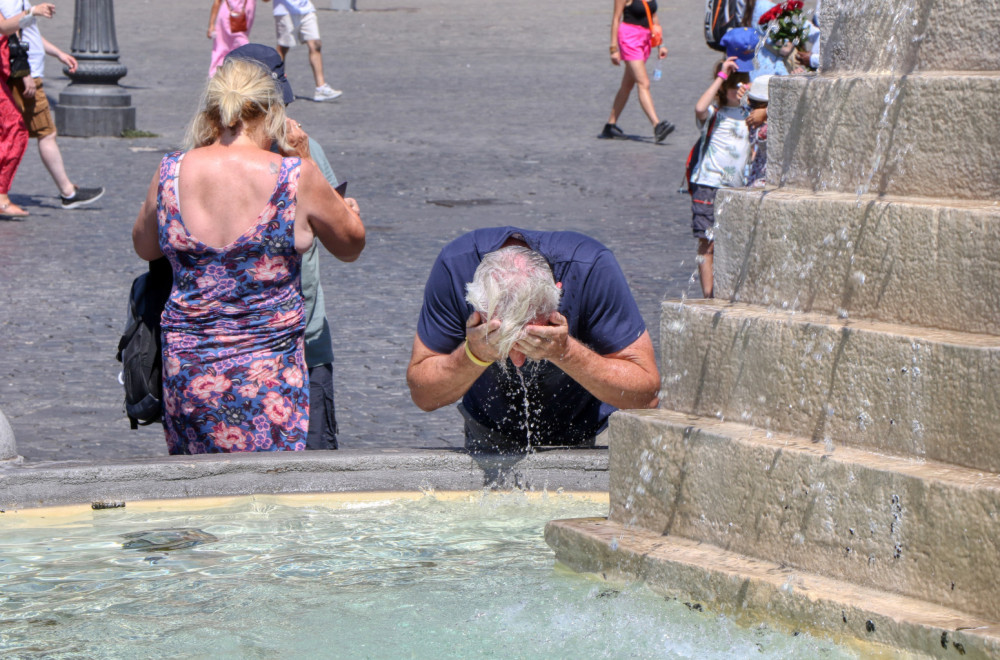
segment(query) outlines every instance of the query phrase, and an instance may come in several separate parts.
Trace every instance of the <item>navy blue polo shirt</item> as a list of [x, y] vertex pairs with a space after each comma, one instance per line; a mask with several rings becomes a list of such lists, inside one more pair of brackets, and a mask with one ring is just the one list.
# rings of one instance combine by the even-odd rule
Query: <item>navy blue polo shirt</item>
[[[632, 345], [645, 331], [645, 325], [627, 282], [612, 252], [598, 241], [577, 232], [526, 231], [514, 227], [482, 228], [461, 236], [444, 247], [434, 265], [427, 282], [417, 330], [420, 340], [432, 351], [444, 354], [451, 353], [465, 341], [466, 321], [474, 310], [465, 300], [466, 287], [485, 254], [499, 249], [510, 236], [517, 235], [548, 260], [556, 281], [563, 284], [559, 312], [567, 318], [569, 335], [603, 356]], [[462, 404], [478, 422], [513, 439], [530, 440], [532, 445], [570, 445], [593, 437], [604, 428], [614, 407], [601, 402], [549, 361], [529, 362], [519, 372], [508, 359], [504, 369], [498, 362], [487, 369], [465, 394]]]

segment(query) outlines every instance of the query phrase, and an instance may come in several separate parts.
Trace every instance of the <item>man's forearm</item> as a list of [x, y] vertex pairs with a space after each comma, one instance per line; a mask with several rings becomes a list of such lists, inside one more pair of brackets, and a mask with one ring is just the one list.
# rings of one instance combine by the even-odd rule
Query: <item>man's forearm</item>
[[[570, 337], [569, 348], [563, 357], [551, 361], [558, 367], [600, 401], [622, 409], [650, 408], [658, 406], [659, 374], [651, 357], [652, 346], [647, 333], [639, 341], [630, 348], [608, 356], [602, 356], [578, 341]], [[648, 342], [649, 353], [630, 350], [634, 347], [645, 349]]]
[[455, 402], [461, 398], [487, 368], [476, 364], [466, 356], [464, 344], [449, 354], [429, 354], [418, 362], [411, 363], [407, 371], [407, 381], [413, 402], [424, 411], [432, 411]]

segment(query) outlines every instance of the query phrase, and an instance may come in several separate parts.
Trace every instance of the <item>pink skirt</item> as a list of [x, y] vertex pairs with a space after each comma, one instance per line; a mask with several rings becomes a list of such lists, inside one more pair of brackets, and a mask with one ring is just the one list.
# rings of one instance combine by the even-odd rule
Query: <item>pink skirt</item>
[[650, 29], [622, 22], [619, 24], [618, 37], [620, 53], [622, 61], [646, 61], [650, 55], [651, 50], [650, 39]]

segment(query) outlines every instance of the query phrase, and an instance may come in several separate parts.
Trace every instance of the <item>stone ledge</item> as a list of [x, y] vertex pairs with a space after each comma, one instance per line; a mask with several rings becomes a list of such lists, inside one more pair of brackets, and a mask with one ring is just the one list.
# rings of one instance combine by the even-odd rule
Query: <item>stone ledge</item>
[[1000, 569], [992, 542], [1000, 509], [1000, 475], [926, 461], [882, 455], [846, 447], [827, 448], [808, 439], [664, 410], [618, 412], [612, 420], [613, 441], [610, 453], [610, 520], [659, 534], [675, 535], [832, 578], [883, 589], [1000, 620]]
[[[549, 522], [545, 531], [546, 542], [556, 551], [556, 559], [576, 570], [601, 574], [611, 580], [642, 580], [654, 590], [672, 597], [709, 603], [712, 608], [752, 623], [765, 618], [792, 629], [823, 633], [839, 639], [852, 638], [871, 644], [899, 647], [937, 657], [994, 658], [1000, 653], [1000, 624], [964, 612], [783, 567], [779, 564], [746, 558], [719, 548], [674, 536], [663, 536], [601, 519], [578, 519]], [[888, 651], [875, 646], [863, 648], [862, 654], [871, 657]]]
[[0, 509], [17, 509], [112, 500], [121, 501], [232, 495], [359, 491], [472, 490], [488, 488], [607, 491], [607, 449], [544, 450], [528, 455], [491, 455], [473, 456], [462, 450], [351, 450], [210, 455], [110, 462], [100, 465], [82, 462], [55, 462], [0, 466]]
[[661, 322], [661, 407], [702, 416], [738, 421], [774, 431], [799, 434], [827, 446], [851, 445], [894, 455], [910, 456], [1000, 473], [1000, 439], [996, 432], [995, 416], [1000, 407], [1000, 391], [995, 384], [995, 374], [1000, 372], [1000, 337], [866, 321], [842, 320], [823, 314], [787, 312], [742, 304], [708, 301], [664, 301]]
[[1000, 171], [995, 165], [995, 155], [1000, 148], [1000, 136], [983, 128], [1000, 123], [1000, 106], [994, 102], [1000, 92], [1000, 72], [989, 74], [924, 75], [858, 74], [838, 76], [783, 76], [772, 80], [770, 89], [767, 181], [774, 185], [799, 187], [814, 191], [831, 190], [859, 194], [904, 195], [989, 200], [1000, 198]]
[[995, 268], [1000, 248], [1000, 205], [989, 203], [828, 193], [817, 195], [793, 189], [756, 191], [720, 191], [716, 213], [715, 287], [716, 297], [789, 311], [804, 311], [967, 332], [1000, 335], [1000, 269]]

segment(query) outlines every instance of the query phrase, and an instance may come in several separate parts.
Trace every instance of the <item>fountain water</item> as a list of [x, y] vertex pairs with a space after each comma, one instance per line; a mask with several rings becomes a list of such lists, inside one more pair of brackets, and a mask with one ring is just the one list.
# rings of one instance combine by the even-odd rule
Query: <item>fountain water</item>
[[716, 301], [664, 301], [661, 328], [663, 386], [660, 410], [617, 414], [611, 422], [611, 510], [608, 520], [550, 522], [546, 536], [560, 560], [577, 569], [641, 579], [668, 593], [710, 602], [718, 609], [934, 654], [1000, 655], [1000, 574], [994, 541], [1000, 508], [1000, 455], [994, 418], [1000, 399], [994, 380], [1000, 358], [1000, 273], [994, 256], [1000, 252], [1000, 168], [995, 167], [997, 95], [1000, 90], [999, 14], [994, 4], [929, 0], [829, 0], [824, 3], [821, 74], [772, 80], [767, 190], [719, 193], [715, 259]]

